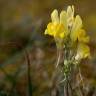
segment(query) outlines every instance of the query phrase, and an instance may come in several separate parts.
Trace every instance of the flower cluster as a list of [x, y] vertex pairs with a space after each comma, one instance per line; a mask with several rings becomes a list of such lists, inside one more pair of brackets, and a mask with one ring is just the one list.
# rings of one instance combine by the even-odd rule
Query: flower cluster
[[57, 44], [57, 48], [58, 46], [59, 45], [63, 43], [63, 46], [59, 46], [61, 47], [64, 47], [65, 45], [65, 47], [68, 52], [70, 48], [72, 54], [72, 58], [74, 55], [75, 60], [80, 60], [84, 58], [90, 57], [90, 49], [88, 45], [89, 40], [89, 36], [87, 36], [86, 32], [83, 28], [83, 26], [81, 18], [79, 15], [74, 16], [74, 6], [68, 6], [67, 11], [61, 11], [60, 16], [58, 15], [58, 11], [56, 9], [53, 11], [51, 15], [51, 19], [52, 21], [48, 23], [47, 27], [45, 31], [45, 34], [47, 34], [54, 37], [55, 40]]

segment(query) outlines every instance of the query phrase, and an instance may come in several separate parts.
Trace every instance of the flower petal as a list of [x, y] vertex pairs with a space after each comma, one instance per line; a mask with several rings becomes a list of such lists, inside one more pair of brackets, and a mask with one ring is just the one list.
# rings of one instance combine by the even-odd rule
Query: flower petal
[[78, 37], [78, 32], [82, 27], [82, 21], [80, 16], [78, 15], [77, 15], [73, 24], [72, 30], [71, 33], [71, 39], [74, 41], [76, 41]]
[[90, 39], [89, 36], [88, 37], [84, 29], [80, 29], [82, 30], [78, 31], [78, 41], [80, 42], [89, 43]]
[[82, 28], [82, 21], [80, 16], [78, 15], [77, 15], [74, 22], [72, 30], [72, 32], [75, 32], [81, 28]]
[[66, 32], [68, 32], [68, 28], [67, 21], [67, 15], [66, 11], [61, 11], [60, 16], [60, 24], [61, 22], [64, 26]]
[[74, 18], [74, 6], [68, 6], [67, 11], [67, 16], [68, 20], [67, 18], [68, 26], [72, 26]]
[[55, 23], [59, 23], [59, 19], [58, 12], [56, 9], [52, 12], [51, 16], [52, 22]]
[[78, 59], [82, 59], [88, 57], [90, 57], [90, 49], [88, 45], [87, 47], [87, 45], [83, 43], [79, 43], [78, 46], [76, 58], [78, 57]]

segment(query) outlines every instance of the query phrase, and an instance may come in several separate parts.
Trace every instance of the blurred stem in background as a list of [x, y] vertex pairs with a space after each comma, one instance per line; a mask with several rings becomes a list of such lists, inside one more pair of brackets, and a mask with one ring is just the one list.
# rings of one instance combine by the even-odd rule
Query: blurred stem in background
[[[29, 54], [27, 50], [28, 49], [24, 49], [25, 57], [27, 64], [27, 74], [28, 86], [28, 96], [32, 96], [32, 88], [31, 75], [31, 66]], [[22, 45], [18, 44], [20, 45], [17, 46], [22, 48]]]
[[27, 50], [25, 48], [25, 52], [27, 63], [27, 72], [28, 84], [28, 96], [32, 96], [32, 89], [31, 76], [31, 67], [29, 55]]

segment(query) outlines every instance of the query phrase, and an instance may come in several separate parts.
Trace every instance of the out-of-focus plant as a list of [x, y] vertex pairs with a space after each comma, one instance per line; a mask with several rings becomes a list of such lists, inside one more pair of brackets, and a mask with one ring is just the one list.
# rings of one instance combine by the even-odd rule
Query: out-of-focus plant
[[[16, 96], [19, 96], [19, 95], [17, 95], [17, 92], [15, 92], [16, 90], [15, 90], [16, 89], [15, 87], [16, 87], [16, 85], [18, 80], [17, 78], [21, 70], [21, 67], [20, 68], [18, 68], [18, 70], [15, 72], [15, 74], [11, 75], [6, 72], [3, 68], [3, 67], [0, 67], [0, 70], [4, 73], [6, 79], [11, 82], [12, 86], [11, 86], [12, 88], [10, 89], [10, 92], [6, 94], [10, 94], [8, 96], [13, 96], [14, 95], [15, 96], [16, 95]], [[24, 49], [23, 52], [24, 52], [24, 56], [26, 60], [26, 63], [27, 63], [27, 83], [28, 83], [28, 90], [27, 91], [28, 96], [32, 96], [32, 81], [31, 81], [31, 63], [30, 63], [29, 52], [27, 51], [27, 49]], [[14, 42], [11, 42], [7, 44], [12, 46], [13, 45], [19, 48], [23, 48], [22, 44], [18, 44]], [[6, 45], [6, 44], [2, 44], [2, 46]], [[3, 94], [0, 92], [0, 94]], [[3, 95], [0, 95], [0, 96], [3, 96]], [[4, 96], [6, 96], [6, 95], [4, 95]], [[5, 93], [4, 94], [5, 94]]]
[[[55, 43], [56, 41], [57, 50], [59, 53], [56, 68], [59, 64], [60, 66], [61, 51], [62, 51], [64, 56], [63, 61], [64, 59], [63, 68], [62, 66], [61, 70], [63, 73], [64, 79], [63, 77], [64, 81], [63, 79], [64, 85], [64, 96], [70, 96], [71, 93], [71, 96], [73, 96], [77, 94], [74, 90], [72, 84], [71, 85], [72, 77], [73, 72], [74, 74], [74, 69], [77, 70], [78, 68], [78, 73], [79, 71], [81, 82], [82, 80], [82, 76], [81, 76], [79, 64], [80, 64], [81, 60], [86, 58], [90, 57], [90, 49], [88, 45], [89, 41], [89, 36], [87, 36], [86, 32], [83, 28], [82, 20], [80, 16], [78, 15], [74, 16], [74, 6], [68, 6], [67, 11], [62, 10], [59, 17], [58, 15], [58, 11], [56, 9], [52, 12], [51, 17], [51, 19], [52, 21], [48, 23], [47, 27], [44, 34], [47, 34], [53, 37], [54, 37]], [[70, 88], [71, 92], [69, 90]], [[83, 94], [82, 91], [81, 93]]]

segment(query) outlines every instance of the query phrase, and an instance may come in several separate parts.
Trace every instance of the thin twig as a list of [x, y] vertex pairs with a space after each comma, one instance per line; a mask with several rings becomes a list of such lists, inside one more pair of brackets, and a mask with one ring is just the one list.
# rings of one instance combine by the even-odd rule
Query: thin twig
[[84, 88], [83, 77], [82, 76], [80, 68], [79, 69], [79, 75], [81, 80], [80, 80], [83, 86], [82, 86], [84, 90]]
[[61, 50], [58, 49], [57, 52], [57, 57], [56, 68], [57, 68], [60, 62], [61, 56]]
[[74, 96], [74, 92], [72, 91], [74, 91], [70, 82], [69, 81], [68, 79], [68, 83], [71, 90], [71, 95]]
[[81, 93], [81, 96], [86, 96], [84, 94], [84, 90], [83, 92], [84, 86], [83, 79], [80, 68], [78, 68], [79, 72], [79, 75], [81, 80], [80, 80], [83, 85], [82, 84], [83, 90], [79, 85], [79, 89]]
[[29, 55], [27, 51], [28, 50], [25, 50], [25, 54], [27, 62], [27, 70], [28, 82], [28, 90], [29, 96], [32, 96], [32, 89], [31, 76], [31, 67]]

